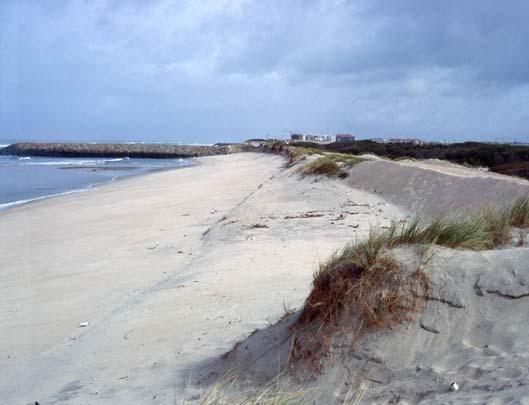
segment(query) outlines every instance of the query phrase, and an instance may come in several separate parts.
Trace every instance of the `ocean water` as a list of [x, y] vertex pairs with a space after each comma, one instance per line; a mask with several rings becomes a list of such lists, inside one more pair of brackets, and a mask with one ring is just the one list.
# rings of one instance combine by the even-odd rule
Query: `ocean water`
[[[98, 185], [113, 181], [128, 176], [141, 174], [149, 172], [187, 166], [193, 163], [189, 160], [177, 159], [140, 159], [118, 158], [60, 158], [38, 157], [0, 156], [0, 210], [4, 210], [14, 206], [49, 197], [69, 193], [86, 191]], [[0, 144], [0, 148], [7, 145]]]

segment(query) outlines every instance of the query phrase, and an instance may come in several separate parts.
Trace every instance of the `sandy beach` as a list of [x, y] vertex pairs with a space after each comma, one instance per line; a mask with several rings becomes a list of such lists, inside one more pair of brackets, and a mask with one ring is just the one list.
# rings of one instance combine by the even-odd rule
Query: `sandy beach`
[[[362, 235], [373, 221], [382, 223], [403, 213], [377, 197], [331, 180], [302, 179], [284, 168], [284, 159], [278, 156], [245, 153], [236, 155], [201, 158], [198, 166], [131, 178], [87, 192], [55, 198], [19, 207], [0, 213], [0, 250], [2, 259], [0, 341], [4, 355], [0, 361], [2, 376], [0, 391], [6, 403], [54, 403], [64, 401], [68, 403], [165, 403], [184, 397], [186, 377], [192, 374], [195, 364], [222, 354], [245, 335], [278, 319], [286, 310], [299, 307], [307, 295], [313, 272], [319, 262], [355, 235]], [[80, 322], [89, 322], [88, 327], [80, 328]]]
[[[130, 178], [86, 192], [49, 199], [0, 212], [1, 304], [0, 343], [2, 349], [0, 394], [5, 403], [77, 404], [96, 403], [182, 403], [183, 399], [198, 402], [202, 388], [195, 381], [207, 365], [260, 328], [270, 335], [270, 327], [287, 313], [300, 308], [308, 294], [314, 271], [330, 254], [356, 238], [364, 238], [371, 226], [386, 227], [392, 219], [410, 217], [416, 207], [427, 215], [441, 207], [424, 203], [451, 192], [451, 209], [463, 209], [476, 202], [465, 193], [459, 200], [455, 197], [462, 187], [485, 188], [490, 194], [505, 189], [521, 195], [529, 190], [526, 182], [470, 171], [428, 162], [415, 165], [408, 162], [367, 161], [352, 168], [349, 178], [343, 181], [321, 177], [302, 177], [294, 168], [286, 168], [283, 156], [253, 153], [200, 158], [195, 166]], [[447, 314], [446, 308], [429, 307], [428, 317], [441, 313], [446, 326], [436, 326], [435, 337], [419, 325], [417, 332], [378, 339], [381, 359], [405, 341], [408, 347], [455, 347], [467, 337], [443, 338], [443, 330], [450, 334], [466, 321], [480, 319], [473, 311], [469, 319], [455, 311], [456, 325], [449, 322], [458, 301], [468, 293], [461, 287], [451, 294], [461, 295]], [[479, 277], [482, 262], [493, 263], [496, 256], [460, 253], [450, 267], [459, 278], [467, 260], [475, 264], [471, 273]], [[516, 250], [512, 265], [509, 250], [493, 268], [523, 268], [527, 248]], [[391, 355], [387, 364], [414, 369], [417, 355]], [[458, 361], [470, 362], [474, 355], [467, 346], [476, 344], [476, 337], [462, 350], [454, 350], [451, 367]], [[265, 346], [259, 332], [247, 340], [250, 352], [257, 356]], [[489, 280], [489, 284], [521, 285], [516, 294], [525, 295], [523, 278]], [[441, 251], [435, 264], [444, 273], [452, 271], [444, 265], [452, 254]], [[373, 397], [365, 396], [364, 402], [387, 400], [384, 391], [374, 387]], [[387, 380], [389, 392], [398, 391], [402, 380]], [[411, 170], [414, 177], [406, 193], [394, 188], [410, 179]], [[424, 388], [425, 380], [406, 375], [407, 382]], [[248, 364], [248, 352], [234, 356], [238, 363]], [[503, 355], [501, 365], [515, 358], [519, 361], [521, 354]], [[496, 331], [504, 343], [523, 334], [503, 335]], [[444, 184], [444, 190], [435, 187], [422, 190], [420, 184]], [[471, 275], [454, 281], [456, 287], [470, 281]], [[484, 319], [503, 314], [489, 310]], [[419, 398], [419, 394], [409, 387], [410, 397]], [[250, 361], [258, 371], [259, 359]], [[479, 364], [490, 364], [490, 356]], [[476, 366], [483, 374], [489, 369]]]
[[529, 1], [444, 2], [360, 0], [350, 1], [166, 0], [28, 1], [0, 0], [0, 405], [370, 405], [455, 404], [529, 405], [529, 56]]

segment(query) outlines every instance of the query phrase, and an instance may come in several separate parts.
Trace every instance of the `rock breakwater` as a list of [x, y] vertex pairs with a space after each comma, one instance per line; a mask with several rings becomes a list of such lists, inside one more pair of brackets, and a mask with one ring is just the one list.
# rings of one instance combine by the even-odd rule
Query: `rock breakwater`
[[119, 157], [142, 158], [188, 158], [214, 155], [235, 153], [240, 151], [239, 145], [213, 146], [191, 145], [161, 144], [109, 144], [75, 143], [42, 143], [24, 142], [22, 143], [16, 143], [0, 149], [0, 155], [31, 156], [64, 157]]

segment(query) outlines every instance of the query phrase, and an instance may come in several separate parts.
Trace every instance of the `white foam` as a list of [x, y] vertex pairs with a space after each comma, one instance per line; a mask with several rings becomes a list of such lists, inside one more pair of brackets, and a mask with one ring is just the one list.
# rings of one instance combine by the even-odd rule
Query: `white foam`
[[163, 142], [145, 141], [135, 141], [137, 142], [131, 141], [127, 141], [129, 142], [123, 142], [123, 144], [133, 145], [138, 144], [138, 145], [151, 144], [158, 144], [162, 145], [166, 144], [171, 145], [180, 145], [183, 143], [179, 142]]
[[45, 199], [52, 197], [56, 197], [70, 194], [75, 193], [87, 191], [89, 189], [79, 189], [75, 190], [72, 190], [61, 193], [52, 194], [33, 198], [32, 199], [20, 200], [12, 202], [0, 204], [0, 211], [16, 206]]
[[[28, 199], [5, 203], [0, 203], [0, 211], [13, 207], [37, 201], [52, 197], [56, 197], [76, 193], [87, 191], [93, 188], [105, 183], [105, 181], [101, 182], [98, 182], [91, 184], [84, 188], [71, 190], [59, 193], [51, 194]], [[28, 165], [54, 165], [58, 166], [63, 165], [78, 165], [120, 161], [127, 158], [118, 158], [112, 159], [83, 161], [43, 162], [39, 162], [33, 161], [24, 164]], [[182, 167], [192, 165], [194, 162], [184, 159], [177, 159], [180, 163], [177, 167]], [[111, 182], [116, 181], [120, 178], [124, 178], [129, 176], [113, 176], [110, 180]], [[19, 160], [28, 160], [23, 158], [19, 158]], [[167, 167], [167, 169], [171, 169], [171, 167]]]
[[[91, 160], [79, 160], [75, 161], [73, 160], [63, 161], [59, 160], [49, 161], [33, 161], [29, 164], [37, 166], [41, 165], [46, 166], [50, 165], [53, 166], [76, 165], [86, 165], [103, 164], [109, 162], [115, 162], [125, 160], [122, 158], [117, 158], [113, 159]], [[24, 158], [19, 158], [19, 160], [27, 160]], [[31, 158], [26, 158], [29, 159]]]

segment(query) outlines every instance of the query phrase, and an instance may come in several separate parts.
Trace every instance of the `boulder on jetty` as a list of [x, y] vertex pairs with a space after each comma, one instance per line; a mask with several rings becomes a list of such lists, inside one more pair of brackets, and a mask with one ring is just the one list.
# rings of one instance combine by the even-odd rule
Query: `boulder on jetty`
[[24, 142], [13, 144], [4, 148], [0, 149], [0, 155], [33, 156], [60, 157], [119, 157], [142, 158], [187, 158], [234, 153], [242, 150], [238, 145], [232, 145], [218, 146], [163, 144], [111, 144], [81, 143], [42, 143]]

